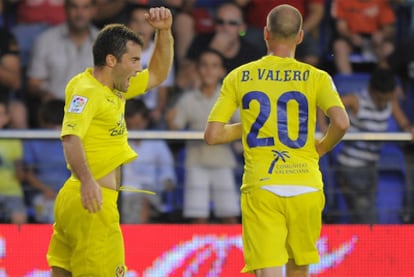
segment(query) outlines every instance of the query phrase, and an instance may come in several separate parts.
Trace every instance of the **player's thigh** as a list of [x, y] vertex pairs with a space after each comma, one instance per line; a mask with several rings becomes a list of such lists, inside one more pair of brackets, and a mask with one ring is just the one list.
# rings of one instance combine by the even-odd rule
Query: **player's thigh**
[[[77, 249], [75, 250], [71, 260], [72, 266], [72, 272], [74, 276], [78, 275], [93, 276], [116, 276], [115, 273], [118, 270], [125, 271], [124, 246], [123, 239], [119, 223], [119, 216], [117, 216], [117, 211], [110, 209], [106, 210], [103, 206], [101, 210], [98, 214], [94, 214], [88, 218], [89, 225], [85, 230], [86, 231], [83, 240], [78, 240]], [[85, 221], [83, 225], [87, 224]]]
[[325, 204], [325, 199], [323, 191], [317, 191], [315, 192], [307, 193], [292, 197], [287, 198], [289, 201], [286, 207], [287, 213], [287, 224], [289, 231], [287, 241], [289, 257], [293, 259], [297, 265], [306, 265], [319, 262], [319, 254], [316, 246], [318, 238], [319, 238], [322, 225], [322, 211]]
[[215, 215], [221, 217], [232, 216], [236, 216], [240, 215], [240, 203], [239, 190], [236, 185], [234, 173], [231, 168], [226, 168], [224, 169], [215, 169], [211, 170], [212, 186], [212, 195], [214, 203], [214, 209]]
[[288, 259], [288, 253], [285, 246], [288, 233], [284, 211], [285, 199], [270, 192], [259, 188], [241, 192], [242, 225], [243, 231], [242, 236], [246, 266], [245, 271], [250, 272], [256, 269], [270, 267], [281, 266], [287, 263]]
[[115, 276], [116, 270], [125, 271], [124, 247], [122, 234], [119, 223], [119, 216], [117, 204], [118, 192], [105, 188], [101, 188], [103, 203], [100, 211], [96, 213], [90, 213], [82, 207], [79, 190], [79, 184], [70, 184], [62, 189], [57, 198], [55, 232], [49, 250], [49, 262], [50, 266], [60, 267], [71, 272], [73, 276]]

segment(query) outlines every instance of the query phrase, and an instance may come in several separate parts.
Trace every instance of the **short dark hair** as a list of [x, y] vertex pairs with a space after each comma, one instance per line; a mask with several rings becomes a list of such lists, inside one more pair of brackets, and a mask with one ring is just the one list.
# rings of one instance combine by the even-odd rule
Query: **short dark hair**
[[143, 100], [139, 99], [131, 99], [126, 102], [125, 109], [125, 117], [127, 118], [132, 116], [136, 114], [141, 114], [143, 117], [148, 119], [150, 111]]
[[393, 71], [390, 69], [380, 68], [376, 68], [371, 74], [369, 84], [370, 88], [382, 93], [387, 93], [392, 92], [396, 88], [397, 84], [396, 78]]
[[105, 65], [106, 61], [106, 56], [111, 54], [115, 56], [117, 60], [120, 60], [123, 54], [126, 53], [126, 46], [128, 41], [132, 41], [142, 47], [143, 43], [142, 39], [129, 28], [122, 24], [109, 24], [104, 27], [99, 33], [94, 43], [93, 48], [93, 57], [95, 66], [101, 66]]

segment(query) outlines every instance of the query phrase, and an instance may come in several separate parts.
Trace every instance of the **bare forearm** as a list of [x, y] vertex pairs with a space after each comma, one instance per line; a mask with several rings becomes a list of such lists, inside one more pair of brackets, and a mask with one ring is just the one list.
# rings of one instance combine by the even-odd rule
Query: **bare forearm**
[[240, 139], [242, 136], [242, 127], [241, 123], [227, 124], [216, 122], [209, 122], [205, 131], [204, 137], [207, 144], [212, 144], [210, 145], [228, 143]]
[[232, 124], [226, 124], [224, 127], [225, 133], [224, 131], [223, 138], [224, 142], [222, 143], [226, 143], [231, 142], [236, 140], [241, 139], [242, 135], [242, 127], [241, 123], [234, 123]]
[[338, 144], [345, 134], [348, 129], [350, 125], [348, 116], [345, 110], [339, 107], [335, 107], [328, 110], [328, 117], [331, 119], [326, 132], [323, 136], [316, 144], [317, 150], [321, 156], [326, 153], [330, 151], [336, 144]]
[[72, 135], [68, 135], [63, 138], [63, 147], [66, 160], [76, 177], [83, 183], [93, 179], [93, 177], [88, 166], [85, 153], [83, 147], [82, 143], [79, 137]]
[[333, 149], [336, 144], [338, 144], [345, 134], [346, 132], [347, 131], [342, 128], [338, 128], [338, 126], [334, 125], [329, 125], [327, 130], [325, 134], [320, 140], [319, 142], [320, 146], [324, 153], [328, 152]]
[[172, 66], [174, 53], [173, 49], [174, 45], [171, 29], [160, 29], [156, 31], [155, 42], [155, 47], [149, 64], [148, 69], [150, 73], [150, 77], [149, 88], [151, 88], [159, 85], [167, 78]]

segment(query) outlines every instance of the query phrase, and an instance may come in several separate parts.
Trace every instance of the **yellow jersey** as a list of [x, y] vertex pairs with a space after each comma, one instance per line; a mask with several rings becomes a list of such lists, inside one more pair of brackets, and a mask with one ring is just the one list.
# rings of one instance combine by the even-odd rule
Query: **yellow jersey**
[[319, 168], [319, 156], [315, 147], [316, 119], [317, 106], [325, 112], [331, 107], [337, 106], [343, 108], [343, 104], [331, 78], [326, 72], [304, 63], [299, 62], [292, 58], [283, 58], [269, 55], [235, 69], [227, 75], [223, 82], [221, 93], [210, 114], [208, 121], [227, 123], [236, 109], [240, 107], [240, 112], [242, 127], [242, 138], [245, 160], [242, 190], [256, 186], [260, 187], [266, 185], [293, 185], [308, 186], [317, 189], [323, 189], [322, 177]]
[[145, 92], [148, 83], [149, 75], [147, 70], [142, 71], [133, 78], [130, 79], [130, 86], [127, 92], [123, 93], [118, 91], [113, 91], [96, 80], [92, 73], [92, 69], [88, 68], [83, 72], [74, 77], [68, 84], [66, 88], [65, 111], [64, 118], [62, 126], [61, 137], [68, 135], [76, 135], [81, 139], [89, 167], [94, 178], [98, 179], [106, 175], [121, 164], [126, 163], [136, 158], [137, 155], [128, 144], [128, 134], [125, 122], [124, 115], [125, 101]]

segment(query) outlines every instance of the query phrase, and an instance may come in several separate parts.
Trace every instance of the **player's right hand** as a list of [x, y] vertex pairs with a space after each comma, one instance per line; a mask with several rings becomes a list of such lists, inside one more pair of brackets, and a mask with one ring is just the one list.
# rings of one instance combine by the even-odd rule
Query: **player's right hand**
[[92, 180], [87, 182], [83, 182], [81, 185], [81, 198], [83, 207], [89, 211], [91, 213], [95, 213], [101, 210], [102, 202], [103, 202], [101, 189], [99, 185], [95, 180]]

